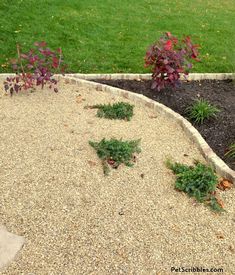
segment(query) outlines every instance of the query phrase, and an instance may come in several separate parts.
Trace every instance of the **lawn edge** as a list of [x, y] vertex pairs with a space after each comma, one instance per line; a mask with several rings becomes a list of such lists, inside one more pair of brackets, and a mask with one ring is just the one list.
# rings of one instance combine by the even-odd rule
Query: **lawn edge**
[[[69, 76], [65, 76], [59, 75], [57, 79], [64, 79], [68, 83], [74, 84], [82, 87], [93, 88], [99, 91], [105, 92], [114, 95], [123, 97], [128, 99], [133, 100], [136, 105], [140, 104], [145, 106], [149, 108], [158, 113], [166, 115], [168, 118], [173, 119], [179, 124], [190, 140], [191, 139], [193, 141], [206, 160], [215, 170], [217, 174], [229, 180], [235, 184], [235, 171], [228, 167], [228, 166], [211, 148], [198, 131], [191, 123], [182, 116], [166, 106], [153, 100], [146, 97], [146, 96], [128, 91], [118, 88], [112, 87], [108, 85], [98, 83], [76, 77]], [[231, 77], [231, 75], [228, 76]]]

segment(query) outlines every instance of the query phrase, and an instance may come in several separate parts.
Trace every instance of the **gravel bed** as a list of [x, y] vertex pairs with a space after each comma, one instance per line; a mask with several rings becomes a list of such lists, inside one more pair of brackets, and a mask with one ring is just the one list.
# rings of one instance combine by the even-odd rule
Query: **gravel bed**
[[[190, 199], [184, 194], [174, 190], [174, 177], [164, 164], [167, 156], [190, 165], [195, 159], [205, 162], [194, 144], [189, 140], [177, 123], [151, 111], [145, 107], [136, 106], [134, 110], [135, 114], [131, 122], [101, 119], [95, 116], [97, 110], [84, 110], [85, 105], [122, 101], [129, 101], [90, 89], [86, 89], [61, 82], [59, 86], [59, 94], [49, 90], [21, 93], [12, 97], [0, 94], [0, 223], [6, 226], [8, 231], [25, 237], [26, 243], [16, 259], [2, 274], [69, 274], [171, 274], [171, 267], [185, 267], [224, 268], [224, 274], [234, 274], [235, 268], [235, 219], [234, 188], [220, 194], [225, 204], [226, 213], [219, 215]], [[142, 153], [138, 154], [137, 162], [133, 168], [122, 166], [111, 172], [109, 176], [104, 177], [101, 164], [93, 148], [88, 144], [89, 140], [97, 141], [103, 138], [141, 139]]]

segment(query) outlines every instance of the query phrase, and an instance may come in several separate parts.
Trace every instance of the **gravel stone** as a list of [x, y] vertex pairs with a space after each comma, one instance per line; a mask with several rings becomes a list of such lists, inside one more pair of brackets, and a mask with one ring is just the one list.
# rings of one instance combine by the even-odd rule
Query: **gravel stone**
[[[159, 114], [155, 115], [154, 111], [140, 105], [134, 107], [134, 116], [130, 122], [97, 118], [95, 110], [84, 110], [85, 105], [117, 102], [118, 101], [133, 102], [93, 89], [87, 89], [60, 81], [58, 94], [48, 90], [32, 92], [24, 91], [12, 97], [6, 96], [1, 91], [0, 102], [0, 221], [10, 232], [25, 237], [26, 243], [16, 259], [2, 274], [8, 275], [31, 274], [170, 274], [171, 267], [184, 267], [224, 268], [224, 274], [234, 274], [235, 268], [234, 252], [235, 240], [234, 234], [235, 224], [234, 189], [219, 193], [225, 204], [226, 212], [220, 215], [214, 213], [203, 205], [196, 203], [185, 194], [174, 190], [174, 176], [166, 167], [164, 163], [167, 157], [190, 165], [196, 159], [205, 162], [195, 145], [186, 135], [176, 121]], [[141, 139], [142, 152], [137, 156], [137, 161], [133, 168], [122, 166], [112, 170], [109, 176], [104, 177], [101, 163], [92, 147], [88, 144], [89, 140], [98, 141], [104, 138]], [[83, 99], [78, 104], [76, 90]], [[224, 238], [217, 238], [218, 234], [222, 234]]]

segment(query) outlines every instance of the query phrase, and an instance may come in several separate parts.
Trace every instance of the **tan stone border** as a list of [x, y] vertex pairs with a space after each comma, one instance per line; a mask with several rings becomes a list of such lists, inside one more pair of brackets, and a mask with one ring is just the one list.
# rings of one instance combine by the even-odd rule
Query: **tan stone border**
[[[74, 74], [65, 74], [65, 76], [71, 77], [75, 77], [81, 79], [89, 80], [94, 79], [115, 80], [119, 79], [134, 80], [146, 80], [151, 79], [151, 74], [126, 74], [122, 73], [108, 74], [83, 74], [78, 73]], [[194, 80], [213, 79], [220, 80], [231, 79], [235, 79], [235, 73], [192, 73], [188, 75], [188, 80]], [[13, 76], [16, 74], [10, 73], [4, 73], [0, 74], [0, 79], [4, 79], [8, 76]]]
[[151, 109], [168, 117], [177, 121], [190, 139], [195, 143], [202, 154], [205, 158], [212, 166], [219, 175], [231, 181], [235, 184], [235, 171], [229, 168], [222, 159], [219, 158], [213, 151], [198, 131], [194, 128], [192, 124], [180, 115], [164, 105], [150, 99], [145, 96], [117, 88], [102, 84], [72, 77], [64, 76], [58, 76], [59, 79], [63, 79], [69, 83], [75, 84], [79, 86], [96, 89], [97, 91], [101, 91], [116, 95], [133, 100], [137, 105], [139, 104], [144, 105]]
[[[67, 74], [66, 76], [79, 78], [80, 79], [90, 80], [93, 79], [114, 80], [122, 79], [129, 80], [147, 80], [151, 79], [151, 74], [124, 74], [120, 73], [114, 74], [81, 74], [77, 73], [79, 74]], [[190, 80], [194, 80], [213, 79], [221, 80], [230, 79], [235, 79], [235, 73], [193, 73], [188, 75], [187, 79]], [[183, 75], [181, 78], [183, 79]]]

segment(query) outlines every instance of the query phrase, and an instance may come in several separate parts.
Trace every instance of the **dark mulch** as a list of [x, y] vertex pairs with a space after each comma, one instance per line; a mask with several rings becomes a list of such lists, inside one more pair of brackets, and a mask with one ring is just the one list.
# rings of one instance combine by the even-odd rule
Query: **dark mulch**
[[229, 80], [220, 81], [216, 80], [207, 80], [183, 82], [180, 88], [174, 90], [170, 88], [167, 88], [159, 92], [151, 89], [151, 81], [121, 80], [94, 80], [94, 81], [120, 88], [144, 95], [169, 107], [186, 118], [185, 108], [192, 104], [196, 99], [201, 98], [208, 100], [212, 104], [218, 107], [221, 111], [217, 116], [217, 118], [206, 121], [201, 125], [194, 125], [217, 155], [221, 157], [234, 171], [235, 169], [235, 162], [223, 156], [224, 155], [229, 145], [235, 142], [235, 85], [233, 81]]

